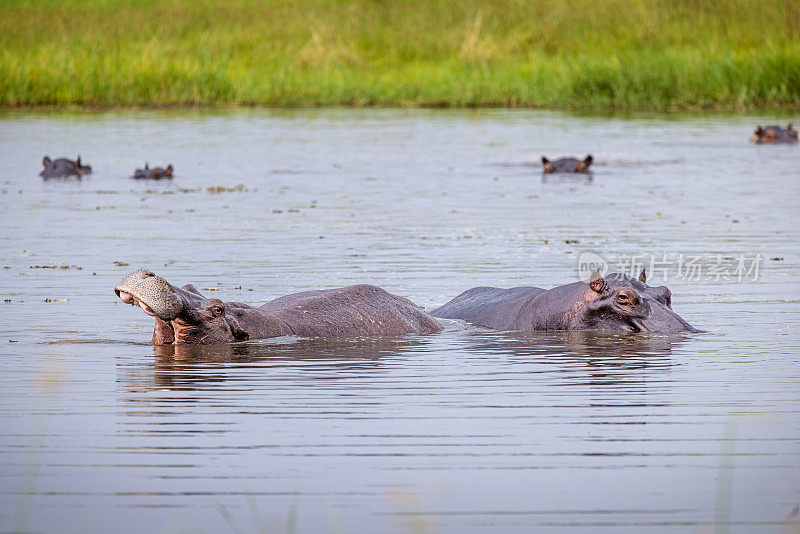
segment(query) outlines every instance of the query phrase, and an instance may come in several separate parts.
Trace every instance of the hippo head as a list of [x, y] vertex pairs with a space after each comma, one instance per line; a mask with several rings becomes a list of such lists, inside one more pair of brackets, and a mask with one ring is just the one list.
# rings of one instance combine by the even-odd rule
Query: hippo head
[[798, 143], [798, 131], [794, 129], [790, 122], [785, 129], [776, 125], [772, 125], [764, 127], [758, 125], [753, 135], [750, 139], [751, 142], [758, 144], [789, 143]]
[[552, 161], [543, 155], [541, 159], [543, 166], [543, 171], [545, 174], [554, 173], [589, 173], [589, 168], [593, 161], [592, 155], [588, 155], [582, 160], [575, 158], [562, 158]]
[[575, 319], [580, 329], [590, 330], [648, 332], [670, 334], [698, 331], [671, 310], [671, 291], [666, 286], [654, 287], [647, 285], [645, 272], [643, 270], [638, 280], [619, 273], [613, 273], [603, 277], [594, 272], [584, 296], [586, 304], [579, 310]]
[[234, 313], [229, 313], [228, 307], [237, 305], [233, 304], [227, 305], [217, 298], [207, 299], [193, 286], [188, 284], [180, 288], [173, 286], [163, 278], [148, 270], [139, 270], [125, 277], [115, 288], [115, 293], [124, 302], [142, 308], [146, 314], [153, 316], [156, 320], [153, 343], [158, 345], [170, 343], [181, 344], [212, 344], [233, 342], [248, 339], [249, 335], [240, 328]]
[[81, 158], [79, 154], [75, 162], [74, 161], [75, 168], [79, 174], [83, 175], [92, 173], [92, 169], [90, 165], [83, 165], [81, 162]]

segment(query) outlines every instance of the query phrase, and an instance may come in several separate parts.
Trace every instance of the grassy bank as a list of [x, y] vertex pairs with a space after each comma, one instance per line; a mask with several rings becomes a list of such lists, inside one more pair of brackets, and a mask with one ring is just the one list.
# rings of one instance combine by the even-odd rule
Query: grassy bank
[[389, 106], [529, 106], [555, 108], [657, 110], [713, 108], [737, 109], [800, 108], [800, 4], [797, 0], [704, 2], [697, 0], [526, 0], [439, 0], [271, 0], [174, 0], [166, 1], [0, 0], [0, 106], [103, 106], [258, 105], [279, 107], [324, 105]]

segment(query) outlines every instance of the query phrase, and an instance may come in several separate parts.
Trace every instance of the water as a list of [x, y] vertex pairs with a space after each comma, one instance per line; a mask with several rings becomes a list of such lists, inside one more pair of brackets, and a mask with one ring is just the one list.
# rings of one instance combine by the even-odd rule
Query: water
[[[3, 335], [0, 343], [0, 531], [117, 532], [797, 532], [800, 527], [800, 313], [799, 146], [750, 146], [746, 139], [763, 117], [714, 115], [634, 118], [584, 117], [528, 111], [306, 111], [63, 113], [4, 112], [0, 118], [0, 237]], [[152, 320], [114, 297], [114, 284], [138, 267], [148, 267], [176, 284], [193, 283], [210, 296], [256, 304], [295, 291], [371, 282], [431, 308], [476, 285], [559, 285], [577, 280], [580, 254], [599, 254], [613, 270], [645, 262], [651, 282], [670, 285], [675, 311], [706, 333], [682, 337], [502, 333], [450, 321], [441, 335], [339, 341], [279, 339], [203, 348], [151, 347]], [[78, 155], [96, 171], [85, 180], [41, 180], [40, 158]], [[595, 155], [593, 177], [541, 177], [539, 157]], [[138, 182], [129, 177], [144, 161], [177, 168], [173, 182]], [[686, 273], [690, 259], [701, 269]]]

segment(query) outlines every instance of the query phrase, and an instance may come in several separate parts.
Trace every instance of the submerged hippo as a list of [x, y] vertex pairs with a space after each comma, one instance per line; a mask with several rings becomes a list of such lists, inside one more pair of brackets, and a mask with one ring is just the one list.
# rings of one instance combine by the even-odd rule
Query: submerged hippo
[[594, 158], [590, 155], [588, 155], [582, 160], [570, 157], [562, 158], [552, 161], [542, 155], [543, 172], [547, 174], [552, 173], [589, 173], [589, 167], [592, 163]]
[[754, 134], [750, 139], [750, 141], [757, 144], [772, 143], [798, 143], [798, 131], [793, 128], [792, 124], [788, 124], [786, 129], [776, 125], [769, 125], [763, 128], [759, 125], [754, 132]]
[[172, 164], [168, 164], [166, 168], [161, 167], [149, 168], [149, 164], [146, 162], [144, 169], [137, 168], [134, 174], [134, 178], [139, 179], [153, 179], [172, 178], [174, 169]]
[[61, 178], [73, 176], [81, 177], [86, 174], [91, 174], [92, 171], [91, 166], [81, 164], [80, 154], [75, 161], [64, 158], [59, 158], [55, 160], [51, 160], [48, 156], [44, 156], [42, 163], [45, 168], [40, 172], [40, 176], [47, 178]]
[[470, 289], [431, 313], [434, 317], [465, 320], [480, 326], [503, 330], [537, 330], [647, 332], [671, 334], [685, 332], [699, 332], [671, 310], [671, 293], [667, 287], [652, 287], [646, 284], [646, 276], [643, 270], [638, 280], [616, 272], [603, 277], [595, 272], [589, 283], [577, 282], [547, 290], [535, 287], [519, 287], [508, 289], [481, 287]]
[[369, 285], [358, 285], [335, 289], [302, 292], [277, 298], [257, 308], [237, 302], [224, 302], [215, 298], [207, 299], [191, 284], [179, 288], [170, 284], [163, 278], [147, 270], [140, 270], [125, 277], [115, 288], [116, 294], [126, 303], [139, 306], [149, 315], [155, 317], [155, 326], [152, 343], [158, 345], [171, 343], [180, 344], [214, 344], [291, 335], [306, 337], [327, 337], [426, 334], [439, 332], [442, 328], [438, 322], [409, 300], [391, 294], [377, 287]]

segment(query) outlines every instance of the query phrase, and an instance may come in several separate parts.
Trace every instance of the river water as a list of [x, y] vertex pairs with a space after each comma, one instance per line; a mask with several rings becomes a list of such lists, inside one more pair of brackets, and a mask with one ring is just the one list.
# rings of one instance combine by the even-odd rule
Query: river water
[[[26, 532], [442, 532], [799, 532], [800, 512], [800, 146], [750, 146], [748, 136], [763, 117], [736, 115], [601, 117], [527, 111], [248, 110], [231, 112], [147, 112], [55, 113], [3, 112], [0, 116], [0, 278], [4, 302], [0, 304], [0, 530]], [[671, 287], [675, 312], [706, 333], [684, 336], [503, 333], [449, 321], [440, 335], [339, 341], [284, 338], [217, 347], [152, 347], [152, 319], [115, 298], [114, 283], [143, 266], [180, 285], [191, 282], [209, 296], [255, 304], [295, 291], [371, 282], [431, 309], [474, 285], [553, 287], [579, 279], [579, 259], [590, 258], [631, 273], [646, 265], [651, 282]], [[591, 154], [596, 158], [591, 177], [542, 177], [538, 158]], [[95, 168], [84, 180], [42, 180], [40, 159], [77, 155]], [[174, 181], [142, 182], [129, 176], [143, 163], [176, 165]]]

